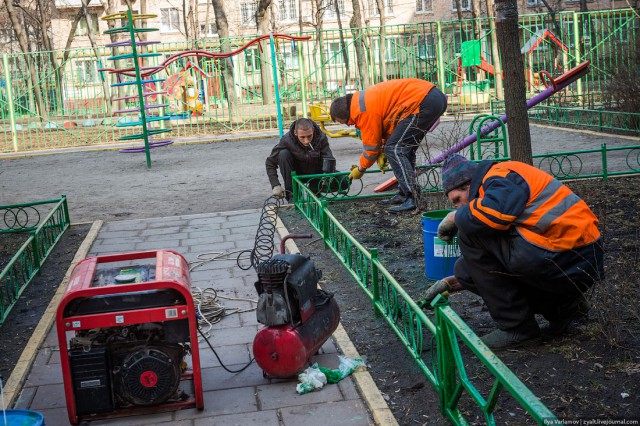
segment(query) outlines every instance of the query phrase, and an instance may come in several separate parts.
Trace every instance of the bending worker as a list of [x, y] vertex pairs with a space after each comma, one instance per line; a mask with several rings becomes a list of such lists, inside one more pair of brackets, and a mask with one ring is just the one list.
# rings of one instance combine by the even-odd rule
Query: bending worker
[[420, 193], [415, 176], [416, 152], [426, 133], [446, 110], [447, 104], [446, 96], [430, 82], [419, 79], [398, 79], [379, 83], [364, 90], [335, 99], [331, 104], [330, 113], [332, 120], [342, 124], [353, 125], [360, 130], [364, 150], [357, 166], [353, 166], [349, 178], [360, 179], [366, 170], [378, 161], [379, 166], [385, 163], [385, 155], [399, 183], [399, 193], [382, 203], [398, 205], [391, 208], [390, 212], [400, 212], [413, 210], [417, 208], [416, 200]]
[[[481, 338], [490, 349], [505, 349], [538, 340], [542, 335], [557, 336], [565, 332], [571, 322], [589, 312], [585, 292], [604, 276], [602, 244], [597, 226], [598, 220], [586, 203], [563, 184], [545, 172], [524, 163], [513, 161], [498, 163], [488, 160], [476, 164], [455, 153], [444, 161], [442, 172], [444, 192], [457, 209], [446, 216], [438, 227], [438, 238], [448, 242], [457, 233], [461, 254], [454, 267], [454, 276], [436, 282], [427, 292], [425, 301], [429, 302], [441, 291], [467, 289], [481, 296], [498, 328]], [[540, 314], [550, 323], [541, 330], [533, 314]]]
[[[295, 171], [297, 175], [328, 173], [335, 172], [330, 166], [336, 164], [326, 136], [312, 120], [306, 118], [302, 118], [293, 122], [289, 130], [274, 147], [266, 161], [266, 170], [272, 189], [273, 196], [277, 198], [286, 198], [289, 203], [293, 200], [291, 172]], [[284, 189], [279, 181], [277, 171], [278, 167], [284, 181]], [[323, 171], [323, 163], [327, 164]], [[323, 161], [326, 159], [334, 161]]]

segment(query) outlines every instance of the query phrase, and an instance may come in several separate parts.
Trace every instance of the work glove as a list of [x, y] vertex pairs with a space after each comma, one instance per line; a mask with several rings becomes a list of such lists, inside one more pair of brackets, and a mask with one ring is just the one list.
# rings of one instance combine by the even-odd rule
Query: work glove
[[437, 237], [441, 240], [448, 243], [452, 241], [455, 236], [457, 232], [457, 227], [455, 223], [455, 212], [451, 212], [439, 223], [437, 230]]
[[352, 165], [351, 167], [351, 171], [349, 175], [349, 179], [353, 180], [356, 179], [361, 179], [364, 174], [364, 171], [360, 171], [359, 166], [357, 165]]
[[276, 198], [282, 199], [285, 195], [285, 192], [282, 186], [280, 185], [276, 185], [278, 186], [273, 187], [272, 191], [272, 195]]
[[384, 174], [386, 169], [389, 167], [389, 163], [386, 157], [385, 153], [380, 153], [377, 159], [377, 164], [380, 171]]
[[[440, 294], [451, 291], [457, 291], [444, 279], [436, 281], [431, 287], [429, 287], [426, 291], [421, 298], [416, 304], [421, 308], [429, 308], [431, 303], [439, 293]], [[442, 295], [446, 296], [445, 297], [449, 295], [447, 293]]]

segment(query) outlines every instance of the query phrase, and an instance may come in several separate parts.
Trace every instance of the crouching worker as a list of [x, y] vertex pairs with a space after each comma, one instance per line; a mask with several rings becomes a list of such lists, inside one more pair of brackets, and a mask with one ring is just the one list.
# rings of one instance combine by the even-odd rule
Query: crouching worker
[[[302, 118], [293, 122], [289, 130], [274, 147], [266, 161], [266, 170], [272, 189], [272, 194], [277, 198], [285, 198], [290, 203], [293, 198], [293, 188], [291, 172], [295, 171], [298, 176], [304, 175], [328, 173], [335, 172], [335, 161], [326, 136], [312, 120], [306, 118]], [[320, 179], [314, 179], [310, 184], [311, 190], [318, 194]], [[278, 167], [284, 182], [284, 189], [280, 183], [277, 171]]]
[[[450, 214], [439, 224], [438, 237], [448, 242], [457, 234], [461, 255], [454, 267], [454, 276], [438, 281], [428, 290], [423, 303], [429, 303], [438, 294], [444, 291], [469, 290], [482, 297], [491, 316], [497, 325], [497, 329], [481, 338], [490, 349], [503, 349], [515, 347], [537, 340], [543, 335], [557, 336], [565, 332], [572, 321], [588, 313], [588, 304], [584, 293], [603, 277], [603, 251], [596, 217], [583, 200], [563, 184], [545, 172], [524, 163], [513, 161], [498, 163], [487, 160], [476, 164], [455, 153], [446, 159], [442, 167], [443, 189], [449, 200], [458, 209]], [[541, 314], [549, 323], [541, 329], [533, 314]]]

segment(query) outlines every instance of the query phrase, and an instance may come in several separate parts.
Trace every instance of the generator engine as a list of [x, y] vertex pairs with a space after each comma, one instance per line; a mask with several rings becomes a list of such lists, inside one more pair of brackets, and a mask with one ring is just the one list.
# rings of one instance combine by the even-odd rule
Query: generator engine
[[73, 269], [65, 292], [58, 305], [56, 316], [56, 324], [67, 411], [70, 424], [77, 425], [84, 419], [94, 420], [176, 410], [193, 407], [202, 409], [204, 405], [197, 333], [196, 309], [192, 297], [188, 262], [178, 253], [169, 249], [90, 257], [80, 261]]
[[253, 343], [253, 352], [256, 361], [266, 375], [283, 378], [294, 376], [303, 371], [320, 348], [338, 326], [340, 317], [338, 305], [332, 294], [317, 288], [317, 284], [322, 275], [310, 258], [295, 254], [279, 254], [259, 264], [257, 268], [258, 280], [255, 284], [259, 297], [257, 309], [257, 321], [266, 326], [257, 333]]
[[86, 415], [112, 411], [117, 408], [158, 405], [170, 400], [175, 401], [185, 400], [185, 396], [179, 388], [180, 378], [186, 367], [184, 359], [190, 352], [189, 342], [188, 325], [185, 320], [165, 323], [149, 323], [126, 326], [84, 330], [79, 331], [70, 341], [69, 359], [72, 375], [78, 415]]

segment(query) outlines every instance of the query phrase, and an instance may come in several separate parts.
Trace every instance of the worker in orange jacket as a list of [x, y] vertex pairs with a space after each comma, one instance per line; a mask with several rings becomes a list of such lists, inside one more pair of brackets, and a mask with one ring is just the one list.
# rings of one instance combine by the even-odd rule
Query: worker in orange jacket
[[363, 147], [363, 152], [358, 165], [353, 165], [349, 178], [360, 179], [366, 170], [379, 160], [383, 152], [398, 181], [400, 193], [382, 203], [396, 205], [388, 210], [394, 213], [415, 210], [417, 206], [416, 200], [420, 193], [415, 176], [416, 152], [426, 133], [447, 109], [447, 97], [432, 83], [419, 79], [403, 79], [391, 80], [374, 85], [362, 91], [335, 99], [331, 104], [330, 113], [332, 120], [342, 124], [353, 125], [360, 130]]
[[[497, 162], [486, 160], [476, 164], [457, 154], [445, 159], [442, 170], [444, 192], [457, 210], [449, 214], [438, 226], [438, 237], [444, 241], [450, 241], [456, 233], [462, 256], [455, 263], [453, 276], [437, 281], [427, 292], [424, 299], [432, 299], [442, 291], [469, 290], [481, 296], [498, 328], [482, 337], [483, 342], [492, 349], [505, 349], [536, 341], [543, 335], [554, 337], [563, 334], [572, 322], [588, 312], [587, 291], [604, 276], [603, 251], [597, 218], [584, 201], [563, 184], [544, 171], [517, 161]], [[534, 314], [541, 314], [548, 322], [541, 330]]]

